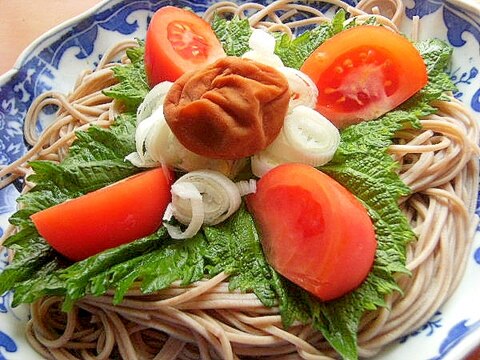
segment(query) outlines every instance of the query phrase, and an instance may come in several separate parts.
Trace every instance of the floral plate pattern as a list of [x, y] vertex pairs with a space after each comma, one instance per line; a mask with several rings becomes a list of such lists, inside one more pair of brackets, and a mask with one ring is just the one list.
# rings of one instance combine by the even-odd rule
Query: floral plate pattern
[[[215, 0], [186, 0], [105, 0], [88, 12], [46, 33], [25, 50], [12, 70], [0, 77], [0, 164], [6, 164], [15, 160], [26, 151], [22, 130], [23, 119], [33, 99], [41, 93], [52, 89], [69, 92], [80, 69], [93, 68], [105, 51], [115, 42], [127, 38], [143, 38], [150, 18], [154, 11], [163, 6], [172, 5], [191, 8], [200, 14]], [[479, 304], [480, 280], [480, 230], [479, 226], [464, 278], [455, 294], [426, 324], [418, 324], [418, 329], [400, 339], [379, 354], [376, 359], [458, 360], [480, 343], [480, 308]], [[408, 35], [413, 16], [419, 16], [421, 38], [436, 37], [445, 40], [454, 47], [454, 59], [449, 72], [458, 89], [455, 95], [469, 106], [480, 116], [480, 2], [467, 2], [463, 0], [404, 0], [406, 7], [402, 30]], [[29, 315], [25, 307], [11, 308], [11, 293], [0, 294], [0, 360], [42, 359], [25, 341], [25, 325]], [[0, 190], [0, 236], [5, 231], [9, 217], [15, 210], [21, 182]], [[8, 264], [7, 252], [0, 249], [0, 273]], [[44, 111], [40, 118], [43, 123], [47, 123], [53, 114]], [[327, 11], [330, 5], [315, 1], [316, 6]], [[359, 0], [347, 0], [352, 6]], [[480, 214], [480, 200], [477, 207], [477, 214]], [[269, 0], [255, 1], [263, 4]]]

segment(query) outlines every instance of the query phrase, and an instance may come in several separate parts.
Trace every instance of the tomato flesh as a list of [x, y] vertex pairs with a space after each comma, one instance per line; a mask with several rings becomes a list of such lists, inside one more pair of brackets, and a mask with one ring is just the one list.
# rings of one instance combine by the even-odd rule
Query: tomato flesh
[[170, 188], [173, 180], [172, 174], [167, 170], [157, 168], [133, 176], [106, 187], [46, 209], [32, 215], [31, 218], [39, 233], [55, 250], [71, 260], [78, 261], [103, 251], [151, 234], [161, 225], [163, 215], [168, 204], [171, 200]]
[[283, 164], [266, 173], [258, 182], [256, 193], [247, 197], [247, 204], [254, 217], [259, 230], [263, 249], [268, 262], [282, 275], [324, 301], [335, 299], [358, 287], [368, 274], [374, 261], [376, 241], [373, 225], [363, 205], [346, 189], [330, 177], [309, 166], [301, 164]]
[[375, 119], [399, 105], [416, 93], [427, 83], [427, 70], [421, 55], [409, 41], [400, 35], [379, 26], [359, 26], [344, 31], [327, 40], [314, 51], [301, 67], [301, 71], [309, 75], [316, 84], [319, 91], [316, 108], [321, 113], [340, 128], [366, 120]]
[[208, 56], [208, 42], [204, 37], [194, 32], [190, 23], [178, 21], [167, 24], [167, 38], [170, 42], [173, 48], [182, 58], [191, 60], [194, 62], [205, 62]]
[[147, 31], [145, 46], [145, 68], [149, 85], [153, 86], [163, 81], [174, 81], [186, 72], [195, 70], [220, 58], [226, 56], [222, 46], [209, 24], [191, 11], [170, 6], [159, 8], [152, 18]]
[[330, 104], [335, 103], [339, 111], [346, 113], [361, 113], [364, 108], [369, 106], [373, 103], [387, 99], [394, 94], [398, 87], [398, 74], [385, 52], [366, 48], [359, 48], [348, 52], [335, 61], [326, 71], [325, 78], [321, 80], [324, 82], [323, 95], [318, 98], [317, 107], [328, 107]]

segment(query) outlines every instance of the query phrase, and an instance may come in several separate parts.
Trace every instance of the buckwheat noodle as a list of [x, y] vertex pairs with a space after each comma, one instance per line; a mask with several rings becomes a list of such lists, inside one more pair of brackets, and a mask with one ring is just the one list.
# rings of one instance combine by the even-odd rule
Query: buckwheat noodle
[[[27, 337], [32, 346], [47, 359], [106, 359], [120, 357], [126, 359], [237, 359], [247, 357], [281, 359], [327, 359], [338, 357], [318, 332], [308, 325], [295, 324], [287, 330], [283, 329], [277, 307], [265, 308], [254, 294], [228, 291], [228, 275], [222, 274], [184, 287], [175, 282], [170, 288], [145, 296], [136, 286], [119, 306], [112, 306], [113, 292], [100, 297], [87, 297], [79, 301], [71, 312], [65, 314], [60, 309], [62, 298], [46, 297], [31, 306], [32, 318], [28, 324]], [[478, 190], [478, 149], [479, 135], [476, 117], [451, 95], [449, 102], [436, 102], [437, 113], [422, 119], [422, 130], [402, 130], [388, 151], [401, 165], [400, 176], [413, 191], [412, 195], [401, 200], [401, 206], [418, 236], [408, 247], [408, 266], [413, 276], [399, 276], [398, 281], [405, 294], [394, 293], [386, 297], [387, 307], [365, 314], [358, 335], [360, 357], [373, 357], [387, 344], [410, 332], [428, 320], [455, 290], [464, 272], [477, 222], [474, 212]], [[31, 172], [27, 162], [34, 159], [63, 160], [75, 136], [73, 131], [95, 125], [108, 127], [121, 110], [117, 104], [100, 92], [116, 82], [110, 68], [127, 47], [136, 46], [134, 41], [118, 43], [106, 54], [96, 69], [82, 74], [69, 95], [49, 91], [35, 100], [25, 119], [25, 139], [33, 147], [24, 156], [0, 170], [2, 187]], [[251, 25], [291, 33], [296, 27], [328, 21], [326, 16], [307, 5], [286, 0], [278, 0], [266, 7], [253, 3], [239, 6], [229, 2], [221, 2], [211, 6], [204, 15], [209, 22], [215, 14], [248, 17]], [[356, 8], [337, 0], [330, 0], [331, 4], [343, 8], [362, 22], [375, 13], [379, 22], [397, 32], [404, 9], [401, 0], [382, 1], [362, 0]], [[56, 105], [59, 109], [56, 121], [39, 136], [35, 131], [38, 114], [48, 105]], [[308, 13], [304, 20], [291, 20], [297, 12]], [[414, 20], [413, 38], [418, 34], [418, 23]], [[5, 237], [16, 231], [9, 228]], [[33, 186], [27, 182], [24, 192]]]

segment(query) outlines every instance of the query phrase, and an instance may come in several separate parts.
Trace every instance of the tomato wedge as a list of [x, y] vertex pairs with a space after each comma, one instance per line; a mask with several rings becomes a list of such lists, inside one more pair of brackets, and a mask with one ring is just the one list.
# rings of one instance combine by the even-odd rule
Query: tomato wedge
[[78, 261], [103, 251], [151, 234], [161, 225], [164, 212], [171, 199], [170, 189], [174, 176], [167, 170], [157, 168], [133, 176], [106, 187], [46, 209], [32, 215], [31, 218], [39, 233], [54, 249], [71, 260]]
[[310, 76], [316, 85], [319, 91], [316, 107], [318, 111], [340, 128], [366, 120], [375, 119], [396, 107], [420, 90], [427, 82], [427, 69], [422, 57], [412, 43], [402, 36], [385, 28], [378, 26], [365, 25], [352, 28], [344, 31], [327, 40], [310, 55], [302, 66], [300, 70]]
[[151, 87], [163, 81], [174, 81], [187, 71], [193, 71], [222, 57], [226, 56], [222, 46], [209, 24], [193, 12], [171, 6], [167, 6], [159, 9], [152, 18], [147, 31], [145, 46], [145, 66], [148, 82]]
[[279, 166], [271, 170], [258, 181], [256, 193], [247, 198], [248, 207], [252, 213], [260, 233], [262, 246], [268, 262], [282, 275], [324, 301], [335, 299], [358, 287], [368, 274], [373, 263], [376, 249], [376, 238], [372, 222], [365, 208], [350, 192], [333, 179], [316, 169], [307, 165], [290, 163]]

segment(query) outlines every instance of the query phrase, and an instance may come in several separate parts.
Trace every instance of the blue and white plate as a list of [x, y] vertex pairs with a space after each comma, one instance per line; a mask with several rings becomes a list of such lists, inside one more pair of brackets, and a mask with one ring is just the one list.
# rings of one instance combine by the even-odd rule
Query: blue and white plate
[[[90, 11], [46, 33], [24, 51], [13, 69], [0, 78], [0, 164], [6, 164], [15, 160], [26, 151], [22, 131], [23, 118], [32, 100], [42, 92], [52, 89], [68, 92], [72, 87], [80, 69], [93, 68], [103, 53], [116, 41], [128, 38], [144, 38], [149, 18], [154, 11], [165, 5], [188, 6], [199, 12], [203, 12], [212, 1], [119, 0], [103, 1]], [[414, 359], [418, 360], [437, 359], [453, 360], [461, 359], [480, 343], [480, 237], [478, 231], [463, 281], [454, 295], [446, 305], [442, 307], [427, 324], [418, 324], [418, 330], [396, 342], [378, 355], [378, 359]], [[454, 47], [454, 60], [449, 72], [458, 88], [456, 95], [480, 116], [480, 2], [476, 0], [421, 0], [404, 0], [407, 8], [404, 21], [406, 30], [414, 15], [420, 16], [421, 38], [434, 37], [446, 40]], [[10, 305], [11, 294], [0, 296], [0, 360], [34, 360], [42, 358], [31, 349], [25, 339], [24, 328], [28, 315], [27, 309], [23, 307], [12, 309]], [[0, 191], [0, 235], [5, 230], [9, 216], [15, 209], [18, 190], [12, 185]], [[0, 272], [7, 264], [6, 251], [0, 251]], [[358, 0], [348, 0], [353, 6]], [[480, 213], [480, 205], [476, 212]]]

